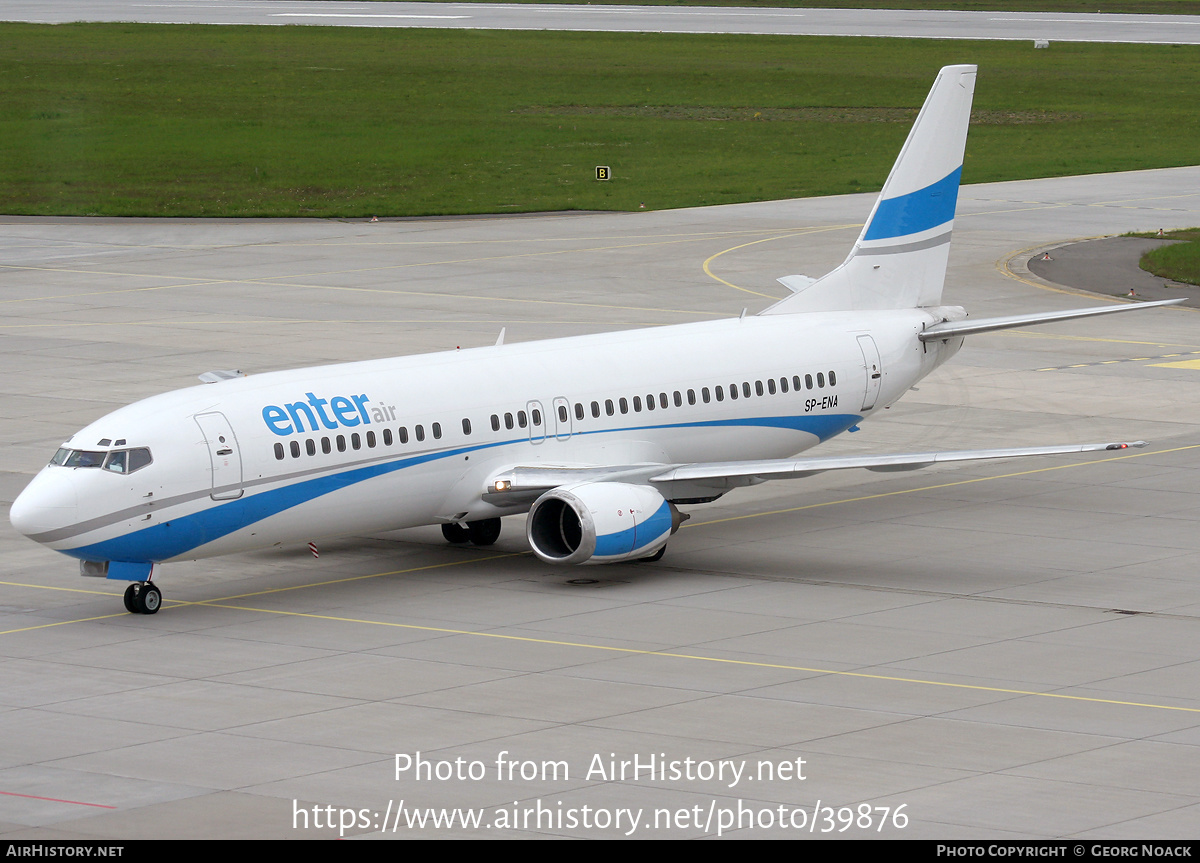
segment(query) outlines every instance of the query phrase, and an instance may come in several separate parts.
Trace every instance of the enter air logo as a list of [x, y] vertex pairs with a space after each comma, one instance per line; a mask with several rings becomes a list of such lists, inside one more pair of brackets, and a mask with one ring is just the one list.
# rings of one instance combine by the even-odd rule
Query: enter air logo
[[313, 392], [304, 393], [308, 401], [298, 401], [281, 406], [269, 405], [262, 408], [262, 417], [268, 428], [277, 435], [283, 436], [294, 434], [319, 431], [323, 428], [331, 431], [339, 428], [386, 422], [395, 419], [395, 408], [381, 403], [375, 406], [369, 406], [370, 398], [365, 394], [346, 396], [335, 396], [329, 399], [318, 398]]

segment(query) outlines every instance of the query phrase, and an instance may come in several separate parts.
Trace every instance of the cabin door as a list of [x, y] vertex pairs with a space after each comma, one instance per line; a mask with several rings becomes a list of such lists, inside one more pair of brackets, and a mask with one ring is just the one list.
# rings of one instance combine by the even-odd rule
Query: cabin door
[[858, 336], [857, 340], [863, 356], [866, 375], [865, 389], [862, 410], [867, 411], [874, 407], [880, 390], [882, 373], [880, 355], [876, 344], [872, 337], [864, 334]]
[[226, 417], [220, 412], [199, 414], [194, 417], [204, 436], [209, 452], [212, 474], [212, 487], [211, 496], [213, 500], [230, 500], [240, 498], [244, 492], [242, 485], [242, 463], [237, 440]]

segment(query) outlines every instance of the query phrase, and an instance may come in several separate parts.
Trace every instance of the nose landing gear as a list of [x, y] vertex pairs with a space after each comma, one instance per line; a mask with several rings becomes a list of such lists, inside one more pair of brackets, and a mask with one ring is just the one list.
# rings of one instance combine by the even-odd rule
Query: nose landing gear
[[135, 614], [155, 614], [161, 606], [162, 600], [161, 593], [157, 587], [149, 582], [134, 582], [127, 587], [123, 599], [126, 610]]

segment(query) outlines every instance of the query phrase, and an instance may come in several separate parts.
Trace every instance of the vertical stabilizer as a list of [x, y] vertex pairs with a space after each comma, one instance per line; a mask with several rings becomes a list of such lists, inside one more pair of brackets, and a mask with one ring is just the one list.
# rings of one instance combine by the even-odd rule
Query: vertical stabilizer
[[976, 74], [975, 65], [942, 67], [851, 253], [839, 268], [761, 313], [769, 314], [862, 309], [898, 309], [940, 304], [948, 256]]

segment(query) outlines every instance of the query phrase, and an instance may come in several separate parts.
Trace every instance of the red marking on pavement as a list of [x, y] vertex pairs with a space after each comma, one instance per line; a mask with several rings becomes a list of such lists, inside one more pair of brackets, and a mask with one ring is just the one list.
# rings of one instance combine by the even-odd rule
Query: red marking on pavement
[[3, 791], [0, 791], [0, 795], [12, 796], [45, 801], [87, 806], [109, 809], [115, 809], [118, 807], [108, 805], [79, 801], [61, 799]]

